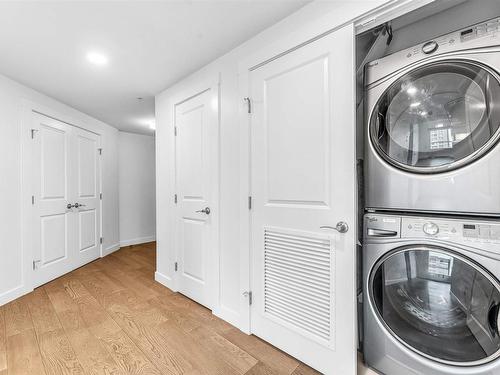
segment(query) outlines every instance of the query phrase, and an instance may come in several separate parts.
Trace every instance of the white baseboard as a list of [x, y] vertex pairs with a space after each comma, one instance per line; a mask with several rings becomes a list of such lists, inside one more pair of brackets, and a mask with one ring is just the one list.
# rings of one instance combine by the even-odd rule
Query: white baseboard
[[122, 247], [140, 244], [150, 242], [152, 242], [156, 240], [156, 236], [146, 236], [148, 237], [143, 237], [132, 239], [124, 240], [120, 240], [120, 246]]
[[29, 289], [22, 285], [21, 285], [5, 292], [1, 294], [0, 295], [0, 306], [1, 306], [18, 298], [32, 291], [34, 289]]
[[212, 311], [213, 314], [218, 317], [232, 325], [241, 330], [240, 323], [240, 317], [238, 313], [233, 310], [230, 309], [223, 306], [219, 306], [221, 307], [214, 308]]
[[111, 254], [112, 253], [120, 249], [120, 243], [117, 243], [110, 246], [105, 249], [102, 250], [101, 258]]
[[155, 273], [155, 280], [159, 283], [172, 290], [175, 291], [175, 290], [173, 286], [173, 282], [172, 278], [165, 275], [157, 271]]

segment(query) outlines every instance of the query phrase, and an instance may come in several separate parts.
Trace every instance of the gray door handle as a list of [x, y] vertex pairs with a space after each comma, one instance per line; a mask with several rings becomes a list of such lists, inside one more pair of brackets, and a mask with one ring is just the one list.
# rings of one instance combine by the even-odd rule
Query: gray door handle
[[204, 214], [209, 215], [211, 211], [209, 207], [207, 207], [201, 210], [195, 211], [198, 213], [206, 213]]
[[75, 207], [75, 205], [73, 205], [70, 203], [68, 203], [66, 207], [68, 208], [66, 209], [71, 209]]
[[349, 228], [348, 224], [345, 222], [341, 221], [337, 223], [335, 227], [329, 226], [320, 226], [321, 229], [328, 229], [335, 230], [340, 233], [344, 233], [348, 232]]
[[81, 207], [85, 207], [86, 205], [85, 204], [81, 204], [77, 202], [78, 203], [75, 203], [74, 207], [77, 208]]

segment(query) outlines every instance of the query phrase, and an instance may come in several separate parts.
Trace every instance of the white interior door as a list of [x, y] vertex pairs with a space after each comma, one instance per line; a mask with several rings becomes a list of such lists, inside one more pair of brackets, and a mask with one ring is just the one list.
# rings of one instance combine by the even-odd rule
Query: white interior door
[[100, 256], [101, 218], [100, 211], [101, 207], [100, 202], [100, 193], [101, 189], [100, 180], [100, 168], [99, 159], [100, 137], [96, 134], [84, 130], [79, 128], [73, 128], [76, 157], [76, 162], [75, 169], [77, 174], [76, 193], [74, 204], [78, 206], [73, 208], [73, 212], [76, 216], [77, 256], [77, 266], [90, 262]]
[[218, 129], [218, 112], [214, 105], [217, 101], [217, 94], [212, 90], [207, 90], [183, 102], [175, 107], [176, 144], [176, 171], [177, 211], [177, 256], [178, 288], [181, 293], [206, 306], [211, 308], [215, 292], [214, 277], [216, 254], [216, 209], [214, 205], [216, 192], [216, 149]]
[[33, 118], [33, 202], [33, 267], [34, 271], [33, 278], [35, 287], [41, 285], [99, 257], [100, 253], [100, 179], [98, 150], [99, 136], [48, 117], [34, 113]]
[[[251, 120], [252, 204], [252, 281], [253, 303], [251, 313], [251, 332], [324, 373], [345, 375], [354, 374], [356, 370], [356, 268], [355, 264], [356, 192], [354, 69], [354, 37], [353, 26], [349, 25], [325, 37], [266, 64], [251, 73], [250, 84], [253, 112]], [[348, 223], [349, 229], [344, 234], [321, 226], [335, 227], [339, 222]]]

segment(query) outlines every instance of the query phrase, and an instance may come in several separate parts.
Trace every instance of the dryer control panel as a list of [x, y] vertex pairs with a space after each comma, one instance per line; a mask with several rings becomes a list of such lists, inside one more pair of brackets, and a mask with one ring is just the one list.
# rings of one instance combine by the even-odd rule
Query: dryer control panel
[[427, 59], [431, 56], [460, 52], [464, 52], [468, 50], [484, 48], [494, 48], [500, 46], [500, 18], [495, 18], [451, 33], [437, 37], [431, 40], [426, 41], [413, 47], [408, 48], [370, 62], [366, 66], [366, 79], [365, 83], [368, 88], [372, 85], [392, 74], [400, 69], [410, 66], [414, 63]]

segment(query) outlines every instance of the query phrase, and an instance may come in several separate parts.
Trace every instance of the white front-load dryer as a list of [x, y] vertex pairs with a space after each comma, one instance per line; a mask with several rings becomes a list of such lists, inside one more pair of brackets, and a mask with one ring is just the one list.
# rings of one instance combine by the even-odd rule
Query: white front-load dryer
[[365, 68], [366, 126], [365, 149], [365, 191], [366, 207], [379, 210], [433, 212], [455, 212], [487, 216], [500, 215], [500, 42], [499, 19], [495, 19], [435, 39], [368, 63]]
[[443, 217], [424, 217], [381, 214], [366, 214], [364, 221], [363, 264], [364, 356], [367, 365], [386, 375], [496, 375], [500, 374], [500, 271], [500, 220], [477, 220]]

